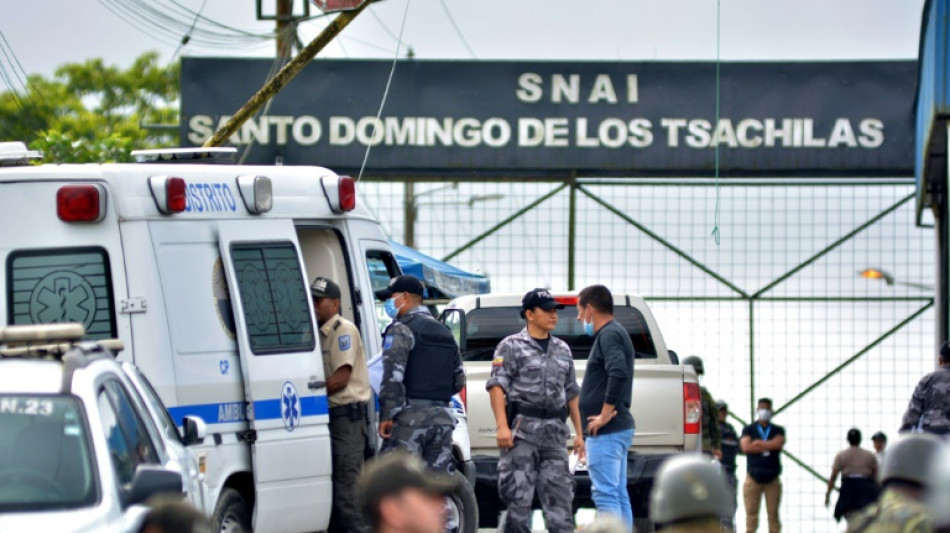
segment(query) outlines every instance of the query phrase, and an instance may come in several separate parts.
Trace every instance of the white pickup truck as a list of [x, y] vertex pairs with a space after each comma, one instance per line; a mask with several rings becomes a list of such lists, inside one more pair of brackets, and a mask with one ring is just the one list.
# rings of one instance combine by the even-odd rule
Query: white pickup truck
[[[701, 446], [701, 404], [699, 387], [693, 368], [673, 364], [653, 314], [642, 298], [615, 294], [615, 318], [630, 334], [636, 353], [632, 408], [636, 426], [635, 438], [628, 455], [628, 487], [639, 530], [651, 531], [648, 519], [649, 493], [657, 467], [668, 456], [686, 451], [699, 451]], [[496, 427], [485, 385], [491, 373], [491, 361], [496, 346], [504, 337], [522, 330], [525, 322], [519, 317], [522, 294], [492, 294], [457, 298], [449, 303], [442, 314], [442, 321], [452, 329], [462, 350], [468, 385], [462, 396], [467, 405], [468, 427], [476, 476], [476, 495], [480, 512], [480, 527], [495, 527], [503, 509], [497, 493], [497, 464]], [[555, 298], [566, 307], [559, 312], [558, 325], [553, 334], [568, 343], [573, 353], [578, 381], [582, 381], [593, 338], [584, 334], [576, 312], [577, 295], [560, 293]], [[575, 507], [592, 507], [589, 476], [580, 470], [575, 475], [576, 486]], [[565, 445], [570, 447], [574, 435]]]

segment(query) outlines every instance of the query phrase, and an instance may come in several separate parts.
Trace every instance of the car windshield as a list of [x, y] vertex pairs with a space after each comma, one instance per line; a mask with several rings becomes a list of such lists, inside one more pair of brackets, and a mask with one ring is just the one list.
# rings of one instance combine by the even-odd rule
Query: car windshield
[[79, 402], [75, 398], [67, 396], [21, 395], [0, 395], [0, 512], [65, 509], [93, 505], [97, 500], [95, 468], [89, 451], [88, 434]]
[[[466, 333], [464, 361], [490, 361], [495, 348], [504, 337], [519, 332], [526, 324], [520, 316], [520, 307], [475, 308], [466, 315]], [[635, 307], [619, 306], [615, 308], [615, 319], [627, 330], [633, 343], [637, 359], [655, 359], [657, 355], [655, 346], [645, 319]], [[594, 339], [583, 332], [582, 324], [577, 321], [577, 310], [570, 306], [558, 311], [558, 323], [553, 335], [567, 342], [575, 359], [586, 359], [589, 355]]]

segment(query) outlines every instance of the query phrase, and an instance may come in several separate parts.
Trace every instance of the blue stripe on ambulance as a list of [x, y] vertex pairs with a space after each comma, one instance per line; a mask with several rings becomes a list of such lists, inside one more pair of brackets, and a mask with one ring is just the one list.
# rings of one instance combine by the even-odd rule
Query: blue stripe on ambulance
[[[245, 402], [226, 402], [220, 403], [199, 404], [170, 407], [168, 410], [176, 424], [180, 426], [185, 416], [195, 416], [199, 417], [208, 424], [242, 422], [246, 420]], [[327, 398], [324, 394], [319, 396], [308, 396], [300, 398], [302, 416], [317, 416], [330, 414]], [[254, 401], [255, 420], [281, 419], [281, 398]]]

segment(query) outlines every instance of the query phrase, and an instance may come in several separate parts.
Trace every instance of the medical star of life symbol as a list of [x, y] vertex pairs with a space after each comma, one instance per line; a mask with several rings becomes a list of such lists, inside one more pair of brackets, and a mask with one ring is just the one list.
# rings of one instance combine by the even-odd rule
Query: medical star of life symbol
[[300, 412], [300, 400], [294, 385], [288, 381], [283, 385], [281, 397], [281, 415], [286, 431], [292, 431], [299, 424]]
[[30, 298], [30, 315], [33, 323], [66, 323], [73, 322], [81, 324], [87, 329], [91, 326], [95, 316], [95, 294], [92, 286], [82, 277], [72, 272], [66, 271], [56, 271], [45, 276], [35, 285]]

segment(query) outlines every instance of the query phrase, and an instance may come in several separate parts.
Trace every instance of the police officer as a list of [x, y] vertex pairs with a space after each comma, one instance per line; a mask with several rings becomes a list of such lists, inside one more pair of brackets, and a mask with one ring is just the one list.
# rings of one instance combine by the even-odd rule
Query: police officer
[[939, 351], [938, 364], [938, 370], [923, 377], [917, 385], [903, 418], [900, 432], [911, 431], [919, 426], [923, 431], [944, 436], [950, 436], [950, 340], [943, 343]]
[[579, 409], [579, 392], [571, 350], [565, 342], [551, 335], [558, 322], [558, 309], [564, 309], [546, 289], [534, 289], [526, 294], [522, 301], [521, 315], [526, 321], [526, 326], [521, 332], [503, 339], [496, 348], [492, 364], [492, 375], [486, 384], [497, 425], [496, 439], [502, 454], [498, 464], [498, 492], [508, 511], [504, 532], [525, 533], [531, 531], [531, 509], [536, 487], [548, 530], [554, 533], [574, 532], [573, 511], [574, 481], [570, 472], [566, 444], [570, 434], [565, 420], [569, 414], [575, 430], [574, 452], [584, 458], [584, 441]]
[[[701, 423], [702, 433], [702, 452], [718, 459], [722, 457], [721, 448], [721, 436], [717, 413], [716, 404], [711, 394], [705, 387], [701, 387], [702, 419]], [[698, 356], [693, 355], [685, 358], [682, 365], [692, 366], [700, 379], [704, 376], [704, 365], [702, 359]]]
[[404, 275], [392, 279], [387, 287], [375, 292], [376, 296], [385, 302], [386, 313], [394, 320], [384, 333], [383, 348], [383, 380], [379, 397], [381, 405], [379, 435], [384, 439], [383, 450], [404, 449], [421, 457], [432, 470], [452, 473], [454, 469], [451, 452], [452, 434], [455, 422], [450, 410], [451, 396], [464, 388], [465, 380], [459, 348], [449, 329], [433, 317], [423, 303], [424, 286], [420, 280], [412, 276]]
[[733, 507], [729, 497], [726, 483], [716, 467], [706, 458], [696, 455], [680, 455], [665, 461], [657, 472], [656, 478], [650, 497], [650, 515], [658, 530], [667, 533], [717, 533], [723, 530], [720, 518], [730, 512]]
[[734, 427], [727, 422], [728, 406], [724, 400], [719, 400], [716, 406], [718, 413], [718, 418], [721, 437], [721, 455], [720, 462], [724, 479], [731, 493], [730, 510], [727, 514], [723, 516], [722, 523], [723, 528], [731, 530], [735, 529], [734, 518], [737, 507], [737, 495], [736, 458], [739, 451], [739, 437]]
[[368, 436], [367, 421], [367, 407], [371, 394], [365, 353], [358, 328], [339, 314], [341, 293], [340, 287], [329, 278], [319, 277], [313, 281], [310, 288], [317, 316], [328, 396], [333, 463], [333, 491], [334, 497], [329, 532], [355, 531], [360, 528], [361, 518], [354, 487], [362, 466]]
[[848, 523], [847, 532], [852, 533], [864, 532], [869, 533], [928, 533], [933, 531], [933, 520], [925, 504], [927, 492], [931, 485], [930, 471], [935, 465], [943, 444], [941, 440], [933, 435], [921, 434], [904, 435], [896, 441], [885, 456], [880, 475], [884, 490], [877, 502], [852, 515]]

